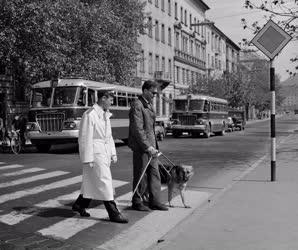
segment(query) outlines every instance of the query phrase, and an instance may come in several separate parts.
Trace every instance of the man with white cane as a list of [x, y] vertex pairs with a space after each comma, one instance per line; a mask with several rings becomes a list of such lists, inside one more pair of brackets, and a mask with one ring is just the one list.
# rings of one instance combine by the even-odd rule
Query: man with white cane
[[[157, 83], [153, 81], [145, 81], [142, 87], [142, 95], [132, 103], [129, 115], [130, 122], [129, 127], [129, 133], [128, 146], [133, 150], [133, 190], [135, 190], [132, 200], [132, 208], [138, 211], [163, 210], [165, 211], [169, 209], [160, 201], [161, 183], [157, 157], [158, 155], [158, 146], [154, 129], [156, 116], [152, 106], [153, 97], [157, 94]], [[145, 206], [142, 199], [142, 198], [148, 186], [149, 198], [149, 208]]]

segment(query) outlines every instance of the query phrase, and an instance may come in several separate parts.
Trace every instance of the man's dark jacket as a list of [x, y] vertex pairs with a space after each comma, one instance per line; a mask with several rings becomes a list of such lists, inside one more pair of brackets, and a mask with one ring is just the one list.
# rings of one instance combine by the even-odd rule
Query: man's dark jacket
[[158, 146], [155, 133], [155, 122], [156, 116], [154, 111], [152, 105], [145, 100], [143, 96], [141, 96], [133, 102], [132, 101], [131, 108], [129, 114], [130, 123], [129, 126], [129, 132], [128, 145], [133, 151], [140, 152], [146, 152], [151, 145], [158, 150]]

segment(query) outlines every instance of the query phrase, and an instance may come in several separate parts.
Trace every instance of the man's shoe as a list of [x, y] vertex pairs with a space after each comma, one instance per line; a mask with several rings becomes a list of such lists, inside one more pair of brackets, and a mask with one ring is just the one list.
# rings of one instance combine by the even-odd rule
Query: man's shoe
[[149, 212], [150, 210], [148, 207], [141, 203], [133, 203], [132, 205], [132, 209], [139, 211]]
[[153, 204], [149, 205], [149, 208], [153, 210], [155, 210], [168, 211], [168, 207], [163, 204], [159, 203], [157, 204]]
[[90, 214], [88, 212], [87, 213], [85, 209], [80, 208], [77, 204], [73, 204], [72, 209], [74, 211], [79, 212], [81, 217], [90, 217]]
[[117, 214], [116, 214], [112, 216], [110, 216], [110, 221], [118, 223], [124, 223], [122, 224], [127, 223], [128, 223], [128, 219], [124, 217], [121, 213]]

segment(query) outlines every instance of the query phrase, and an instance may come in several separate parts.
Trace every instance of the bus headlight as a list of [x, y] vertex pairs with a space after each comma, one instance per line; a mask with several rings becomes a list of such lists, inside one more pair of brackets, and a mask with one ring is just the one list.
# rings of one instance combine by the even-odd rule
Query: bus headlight
[[66, 129], [70, 129], [71, 130], [76, 128], [77, 126], [75, 122], [71, 121], [67, 122], [64, 122], [64, 124], [63, 128]]
[[38, 130], [38, 125], [36, 123], [32, 122], [28, 122], [26, 125], [26, 130], [29, 131], [38, 131], [39, 129]]

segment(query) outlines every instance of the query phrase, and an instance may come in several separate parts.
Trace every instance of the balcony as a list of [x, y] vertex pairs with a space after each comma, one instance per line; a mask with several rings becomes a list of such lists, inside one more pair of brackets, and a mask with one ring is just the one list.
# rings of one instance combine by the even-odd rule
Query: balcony
[[175, 55], [174, 59], [183, 63], [185, 63], [195, 67], [197, 67], [204, 70], [206, 66], [206, 63], [198, 58], [191, 55], [189, 55], [189, 54], [177, 49], [175, 49]]

